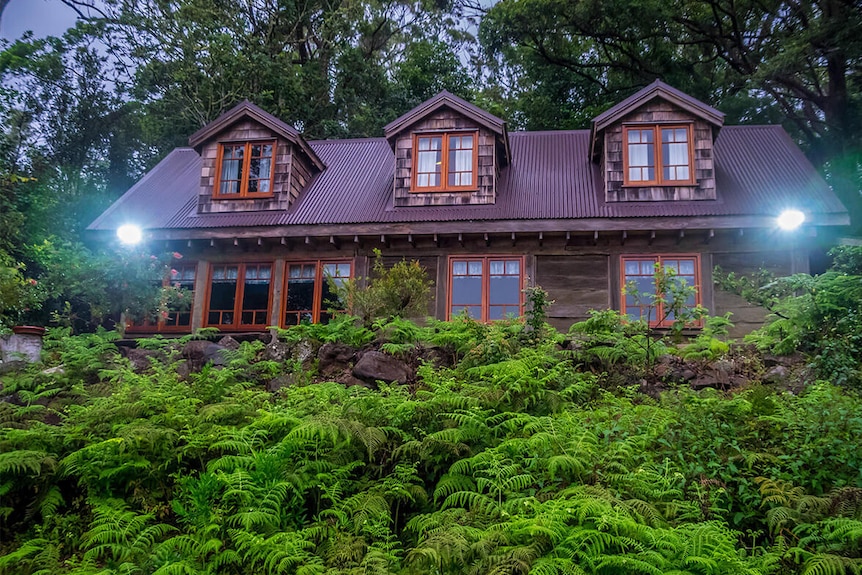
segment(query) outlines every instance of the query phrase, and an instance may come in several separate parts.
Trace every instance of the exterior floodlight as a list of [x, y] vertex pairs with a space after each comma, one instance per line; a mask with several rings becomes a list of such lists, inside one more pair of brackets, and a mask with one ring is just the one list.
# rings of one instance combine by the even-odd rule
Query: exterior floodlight
[[789, 209], [782, 212], [777, 219], [777, 223], [780, 228], [787, 231], [796, 230], [805, 220], [805, 216], [803, 212], [795, 209]]
[[124, 224], [117, 229], [117, 236], [122, 243], [128, 245], [134, 245], [139, 243], [142, 239], [142, 232], [141, 228], [133, 224]]

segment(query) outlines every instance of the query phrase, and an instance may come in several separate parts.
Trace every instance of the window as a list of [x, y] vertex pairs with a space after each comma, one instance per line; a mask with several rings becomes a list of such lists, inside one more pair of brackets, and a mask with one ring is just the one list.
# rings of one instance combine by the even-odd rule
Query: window
[[414, 156], [415, 160], [412, 192], [441, 191], [456, 191], [464, 189], [473, 189], [477, 187], [477, 133], [465, 134], [436, 134], [414, 135]]
[[695, 183], [692, 165], [692, 152], [691, 127], [685, 126], [624, 126], [624, 184], [629, 185], [690, 185]]
[[206, 312], [206, 326], [224, 329], [257, 329], [266, 327], [269, 322], [272, 263], [251, 263], [235, 264], [213, 264], [211, 268], [209, 291]]
[[353, 267], [349, 261], [313, 261], [309, 262], [287, 262], [285, 272], [285, 300], [283, 322], [284, 326], [298, 325], [303, 322], [312, 323], [327, 322], [332, 315], [327, 311], [331, 308], [342, 309], [346, 306], [338, 302], [330, 287], [330, 279], [338, 286], [351, 277]]
[[267, 142], [254, 142], [222, 144], [219, 150], [218, 163], [219, 168], [215, 185], [215, 197], [223, 199], [230, 198], [243, 198], [266, 197], [272, 195], [272, 186], [274, 163], [275, 141]]
[[175, 332], [190, 331], [191, 325], [191, 306], [193, 301], [196, 269], [196, 263], [190, 262], [174, 266], [169, 272], [169, 276], [160, 281], [153, 281], [153, 286], [164, 287], [173, 286], [181, 289], [181, 296], [185, 301], [185, 305], [176, 307], [169, 305], [167, 310], [163, 311], [160, 315], [134, 322], [127, 326], [127, 330], [134, 331], [152, 332], [175, 331]]
[[498, 257], [450, 258], [450, 294], [449, 317], [455, 316], [465, 311], [470, 317], [482, 321], [492, 321], [522, 314], [523, 257]]
[[621, 310], [623, 314], [635, 319], [647, 319], [652, 327], [670, 327], [675, 319], [673, 313], [665, 310], [661, 302], [655, 302], [657, 288], [655, 274], [657, 264], [674, 274], [674, 281], [695, 287], [696, 290], [685, 303], [685, 307], [693, 307], [701, 303], [700, 286], [700, 255], [687, 255], [647, 256], [625, 256], [621, 258], [622, 301]]

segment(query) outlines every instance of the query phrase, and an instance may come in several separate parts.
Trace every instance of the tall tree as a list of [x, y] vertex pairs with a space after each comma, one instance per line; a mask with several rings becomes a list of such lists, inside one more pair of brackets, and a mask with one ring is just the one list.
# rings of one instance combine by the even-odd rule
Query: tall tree
[[491, 59], [514, 74], [516, 103], [531, 91], [539, 95], [540, 109], [526, 111], [536, 124], [567, 121], [554, 116], [554, 102], [572, 107], [571, 123], [585, 123], [578, 111], [609, 104], [658, 77], [729, 112], [730, 121], [782, 121], [805, 148], [813, 162], [821, 167], [852, 213], [862, 214], [862, 153], [862, 35], [862, 7], [857, 0], [758, 1], [754, 0], [646, 0], [634, 3], [623, 0], [504, 0], [490, 9], [482, 23], [481, 40]]

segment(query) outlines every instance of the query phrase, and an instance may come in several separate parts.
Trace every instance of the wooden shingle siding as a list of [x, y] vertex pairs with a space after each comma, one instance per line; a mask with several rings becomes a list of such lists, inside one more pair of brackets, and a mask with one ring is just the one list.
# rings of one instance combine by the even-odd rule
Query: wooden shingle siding
[[[198, 199], [198, 213], [218, 213], [269, 210], [283, 210], [287, 209], [310, 178], [310, 167], [296, 156], [293, 144], [282, 138], [277, 137], [272, 131], [251, 120], [242, 120], [217, 135], [203, 146], [201, 151], [202, 163], [200, 189]], [[213, 194], [218, 171], [218, 153], [220, 145], [227, 142], [239, 142], [274, 139], [276, 143], [272, 197], [260, 198], [213, 200]]]
[[[412, 206], [493, 204], [496, 198], [495, 191], [498, 169], [495, 153], [496, 145], [495, 135], [480, 126], [474, 121], [448, 109], [442, 109], [405, 129], [395, 138], [395, 155], [396, 161], [394, 181], [394, 204], [398, 207]], [[411, 192], [413, 160], [413, 134], [427, 132], [462, 132], [478, 132], [478, 162], [477, 187], [468, 191], [453, 192], [449, 191], [437, 192]]]
[[[695, 117], [690, 113], [663, 101], [654, 100], [627, 115], [619, 122], [607, 128], [604, 135], [604, 153], [601, 159], [602, 171], [605, 177], [605, 191], [607, 202], [639, 201], [708, 200], [716, 200], [712, 127], [705, 121]], [[625, 123], [691, 124], [694, 154], [692, 165], [697, 184], [686, 186], [669, 186], [665, 185], [652, 187], [624, 186], [623, 127]], [[662, 166], [655, 166], [658, 171]]]

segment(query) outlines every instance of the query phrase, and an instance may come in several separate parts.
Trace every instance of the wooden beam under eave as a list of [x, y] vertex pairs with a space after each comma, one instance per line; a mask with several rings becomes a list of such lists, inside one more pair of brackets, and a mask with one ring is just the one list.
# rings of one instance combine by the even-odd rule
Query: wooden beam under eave
[[408, 234], [408, 242], [411, 246], [411, 247], [415, 248], [415, 240], [412, 234]]
[[386, 236], [385, 234], [381, 234], [380, 239], [380, 243], [384, 245], [384, 247], [389, 248], [389, 241]]
[[567, 231], [566, 234], [565, 239], [566, 239], [565, 243], [565, 247], [570, 247], [571, 243], [571, 232]]
[[440, 242], [438, 236], [438, 234], [434, 233], [433, 236], [433, 241], [436, 247], [439, 248], [440, 246]]
[[487, 233], [484, 234], [484, 239], [485, 245], [486, 247], [490, 247], [490, 243], [489, 234]]
[[678, 232], [677, 241], [677, 245], [679, 245], [684, 238], [685, 236], [685, 230], [681, 229]]
[[516, 244], [517, 240], [516, 233], [512, 231], [511, 236], [512, 246], [514, 247]]
[[599, 234], [598, 230], [595, 230], [593, 234], [593, 238], [592, 242], [593, 246], [596, 246], [598, 244]]
[[538, 237], [538, 245], [541, 247], [543, 244], [543, 232], [539, 232]]
[[709, 244], [714, 237], [715, 233], [713, 229], [709, 229], [705, 236], [704, 243], [705, 244]]
[[465, 247], [465, 243], [464, 242], [462, 233], [459, 232], [458, 235], [458, 241], [460, 245], [462, 248]]
[[234, 238], [233, 240], [233, 244], [234, 246], [238, 246], [238, 238]]
[[623, 230], [621, 233], [620, 241], [620, 245], [623, 246], [624, 246], [627, 239], [627, 231]]
[[257, 241], [257, 245], [260, 246], [262, 246], [262, 238], [260, 237], [258, 237]]
[[310, 236], [305, 236], [304, 241], [305, 245], [312, 245], [312, 241]]
[[332, 234], [329, 238], [329, 242], [336, 250], [340, 250], [340, 241], [334, 236]]
[[652, 245], [654, 241], [656, 236], [656, 233], [653, 229], [650, 233], [648, 241], [648, 245]]

